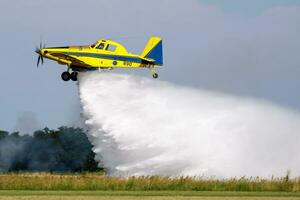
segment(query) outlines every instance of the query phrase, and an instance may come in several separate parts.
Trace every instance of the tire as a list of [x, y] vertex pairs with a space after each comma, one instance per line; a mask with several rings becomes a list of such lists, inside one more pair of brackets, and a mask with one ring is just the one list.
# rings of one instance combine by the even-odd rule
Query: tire
[[71, 80], [73, 81], [77, 81], [77, 77], [78, 73], [76, 72], [72, 72], [70, 76]]
[[71, 77], [70, 78], [70, 73], [68, 72], [63, 72], [61, 75], [62, 80], [67, 81], [69, 81]]
[[153, 73], [152, 76], [154, 79], [158, 78], [158, 74], [157, 73]]

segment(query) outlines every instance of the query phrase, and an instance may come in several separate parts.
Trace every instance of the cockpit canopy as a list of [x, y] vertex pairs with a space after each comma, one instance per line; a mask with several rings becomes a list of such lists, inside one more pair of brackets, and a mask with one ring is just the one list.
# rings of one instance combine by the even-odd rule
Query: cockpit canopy
[[126, 53], [126, 54], [128, 53], [124, 46], [123, 46], [120, 44], [116, 42], [109, 40], [98, 40], [98, 41], [90, 46], [90, 47], [95, 49], [107, 51], [114, 52], [118, 51], [116, 52], [120, 53]]

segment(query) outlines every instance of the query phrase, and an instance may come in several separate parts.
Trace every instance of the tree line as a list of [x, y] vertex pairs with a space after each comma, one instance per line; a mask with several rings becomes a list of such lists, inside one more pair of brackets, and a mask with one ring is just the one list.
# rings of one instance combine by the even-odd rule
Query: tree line
[[47, 128], [36, 131], [31, 135], [21, 135], [17, 132], [10, 133], [6, 131], [0, 131], [0, 172], [26, 171], [65, 172], [72, 172], [93, 171], [104, 170], [97, 167], [98, 163], [94, 159], [95, 155], [92, 150], [92, 146], [87, 137], [83, 129], [63, 126], [55, 130]]

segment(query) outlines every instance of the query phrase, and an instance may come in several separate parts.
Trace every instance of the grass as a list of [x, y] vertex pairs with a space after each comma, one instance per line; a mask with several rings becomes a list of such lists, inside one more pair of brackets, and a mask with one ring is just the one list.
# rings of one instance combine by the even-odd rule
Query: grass
[[109, 177], [102, 173], [70, 174], [33, 173], [5, 173], [0, 175], [0, 190], [19, 190], [66, 191], [213, 191], [215, 192], [220, 191], [251, 192], [292, 192], [295, 194], [300, 192], [300, 178], [290, 179], [287, 177], [280, 178], [264, 179], [258, 177], [254, 178], [243, 178], [221, 179], [222, 180], [215, 179], [191, 177], [180, 177], [176, 178], [156, 176], [134, 177], [125, 178], [117, 177]]

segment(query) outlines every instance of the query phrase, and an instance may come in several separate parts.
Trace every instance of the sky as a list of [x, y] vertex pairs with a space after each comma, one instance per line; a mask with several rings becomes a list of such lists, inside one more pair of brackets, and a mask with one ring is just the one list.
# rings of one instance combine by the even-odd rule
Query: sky
[[[45, 61], [44, 66], [36, 67], [37, 56], [34, 51], [41, 39], [48, 46], [57, 46], [91, 44], [102, 38], [113, 39], [125, 45], [130, 52], [139, 54], [150, 36], [159, 36], [163, 37], [164, 53], [164, 66], [158, 71], [160, 80], [168, 81], [173, 83], [211, 91], [216, 91], [240, 97], [266, 100], [300, 113], [299, 75], [300, 71], [300, 0], [188, 0], [184, 1], [164, 0], [130, 0], [126, 1], [118, 0], [88, 0], [84, 1], [76, 0], [54, 0], [50, 1], [32, 0], [0, 0], [0, 23], [1, 29], [0, 45], [1, 62], [0, 85], [0, 129], [12, 131], [17, 130], [24, 132], [47, 126], [51, 128], [56, 128], [63, 125], [79, 125], [80, 107], [77, 85], [73, 82], [63, 82], [59, 76], [66, 68], [52, 61]], [[142, 75], [151, 77], [147, 70], [116, 70], [116, 72]]]
[[288, 6], [298, 5], [300, 4], [298, 0], [246, 0], [201, 0], [202, 3], [213, 5], [220, 7], [223, 11], [245, 15], [252, 16], [258, 15], [264, 12], [264, 11], [273, 7]]

